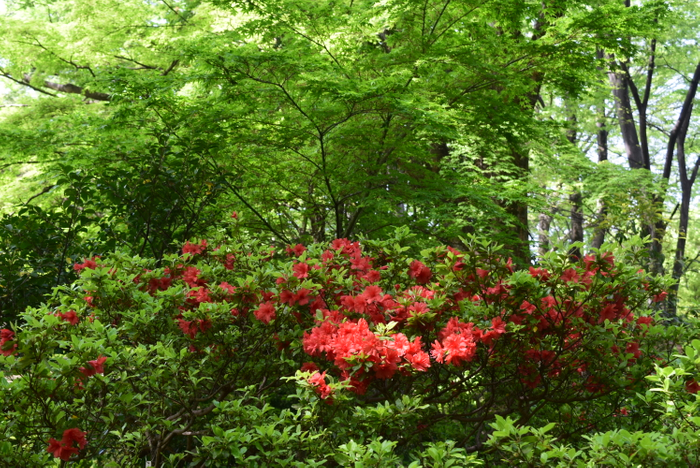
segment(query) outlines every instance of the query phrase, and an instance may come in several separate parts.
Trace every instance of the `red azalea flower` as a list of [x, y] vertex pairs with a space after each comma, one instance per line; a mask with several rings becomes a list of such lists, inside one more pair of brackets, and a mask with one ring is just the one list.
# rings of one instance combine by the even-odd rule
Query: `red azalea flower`
[[8, 329], [2, 329], [0, 332], [0, 354], [7, 356], [13, 354], [17, 347], [17, 343], [13, 342], [15, 336], [14, 332]]
[[308, 380], [310, 384], [314, 387], [314, 389], [319, 395], [321, 399], [326, 399], [332, 395], [332, 391], [325, 381], [326, 372], [321, 373], [317, 372], [310, 376]]
[[253, 312], [256, 318], [265, 324], [267, 324], [272, 320], [276, 318], [276, 315], [273, 303], [270, 301], [260, 304], [258, 309]]
[[107, 357], [101, 356], [95, 360], [88, 361], [88, 366], [79, 368], [80, 372], [87, 377], [89, 377], [99, 373], [100, 374], [104, 374], [104, 368], [103, 366], [107, 359]]
[[[85, 437], [86, 433], [76, 428], [72, 428], [64, 431], [62, 439], [60, 442], [52, 438], [48, 442], [49, 445], [47, 449], [48, 452], [53, 454], [54, 457], [59, 458], [63, 461], [68, 461], [72, 455], [76, 454], [87, 445], [87, 441]], [[75, 443], [79, 447], [73, 447]]]
[[294, 246], [287, 246], [285, 250], [286, 250], [286, 253], [290, 256], [294, 256], [298, 257], [300, 256], [307, 250], [305, 246], [301, 244], [297, 244]]
[[293, 266], [294, 276], [300, 279], [303, 279], [308, 277], [309, 265], [306, 263], [298, 263]]
[[637, 321], [637, 324], [640, 325], [646, 325], [651, 326], [653, 323], [653, 317], [647, 316], [645, 317], [639, 317]]
[[65, 313], [57, 312], [56, 311], [55, 315], [65, 321], [72, 325], [75, 325], [79, 323], [79, 318], [76, 313], [75, 311], [71, 310]]
[[279, 302], [283, 304], [287, 304], [291, 306], [294, 305], [295, 301], [295, 294], [288, 290], [282, 290], [279, 294]]
[[194, 267], [186, 267], [183, 274], [182, 279], [192, 288], [206, 284], [206, 281], [199, 278], [200, 270]]
[[293, 302], [295, 302], [300, 305], [305, 305], [309, 303], [310, 299], [310, 295], [311, 291], [307, 289], [303, 288], [302, 287], [293, 297]]
[[[83, 432], [76, 428], [72, 428], [64, 431], [62, 439], [62, 443], [68, 445], [76, 442], [81, 450], [86, 446], [87, 442], [85, 437], [87, 432]], [[106, 359], [105, 357], [100, 359]]]
[[323, 263], [327, 263], [328, 262], [334, 258], [334, 253], [328, 250], [325, 250], [322, 254], [321, 258]]
[[700, 384], [696, 381], [694, 379], [690, 379], [692, 380], [687, 381], [685, 385], [686, 390], [690, 393], [697, 394], [700, 389]]
[[420, 284], [426, 284], [431, 279], [432, 273], [428, 267], [418, 260], [414, 260], [409, 267], [409, 276], [416, 279], [416, 282]]
[[207, 244], [207, 240], [203, 240], [198, 244], [193, 244], [187, 241], [182, 250], [183, 254], [187, 254], [189, 253], [194, 255], [197, 254], [202, 254], [206, 250]]
[[54, 457], [59, 458], [64, 461], [68, 461], [73, 454], [77, 454], [80, 450], [77, 448], [71, 447], [64, 445], [52, 438], [48, 440], [49, 446], [47, 449], [48, 452], [53, 454]]
[[530, 275], [534, 278], [541, 281], [545, 281], [549, 280], [550, 276], [549, 271], [543, 268], [538, 268], [530, 267], [529, 270]]
[[566, 270], [565, 270], [561, 277], [561, 278], [565, 283], [574, 282], [572, 283], [577, 283], [580, 281], [580, 277], [578, 273], [575, 269], [571, 268], [570, 268]]
[[634, 355], [632, 356], [634, 357], [629, 360], [630, 363], [635, 361], [636, 360], [640, 357], [642, 353], [639, 349], [639, 343], [637, 342], [630, 342], [629, 344], [628, 342], [626, 349], [626, 353]]
[[83, 259], [84, 261], [85, 262], [81, 264], [79, 263], [74, 264], [74, 270], [78, 272], [79, 272], [86, 268], [92, 269], [96, 269], [97, 268], [96, 259], [97, 259], [101, 258], [98, 256], [96, 256], [91, 259]]
[[184, 334], [189, 336], [193, 340], [198, 332], [198, 328], [195, 321], [187, 321], [183, 319], [178, 319], [178, 325]]
[[652, 302], [660, 302], [664, 300], [667, 296], [669, 294], [665, 291], [662, 292], [652, 297]]
[[315, 363], [311, 362], [307, 362], [302, 365], [302, 366], [300, 370], [303, 372], [315, 372], [320, 371], [318, 367]]
[[234, 269], [235, 261], [235, 255], [231, 253], [230, 253], [228, 254], [227, 254], [225, 259], [224, 261], [224, 265], [227, 270], [232, 270]]

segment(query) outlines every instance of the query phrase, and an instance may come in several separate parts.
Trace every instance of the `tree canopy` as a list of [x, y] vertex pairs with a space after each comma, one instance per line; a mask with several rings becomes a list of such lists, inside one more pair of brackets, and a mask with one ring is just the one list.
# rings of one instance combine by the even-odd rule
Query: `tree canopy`
[[461, 246], [460, 236], [477, 232], [504, 244], [519, 266], [526, 266], [557, 242], [583, 242], [596, 247], [606, 240], [649, 236], [650, 272], [672, 271], [677, 280], [693, 265], [691, 206], [696, 170], [692, 110], [697, 82], [697, 8], [687, 1], [433, 1], [241, 1], [95, 2], [76, 0], [43, 2], [6, 1], [0, 24], [6, 35], [0, 47], [0, 72], [6, 91], [0, 117], [0, 150], [6, 179], [23, 176], [5, 192], [3, 296], [22, 307], [28, 281], [43, 291], [72, 278], [69, 259], [122, 247], [158, 258], [173, 250], [172, 244], [214, 230], [225, 212], [238, 211], [246, 227], [271, 242], [290, 243], [388, 235], [395, 226], [407, 225], [422, 236], [420, 242]]

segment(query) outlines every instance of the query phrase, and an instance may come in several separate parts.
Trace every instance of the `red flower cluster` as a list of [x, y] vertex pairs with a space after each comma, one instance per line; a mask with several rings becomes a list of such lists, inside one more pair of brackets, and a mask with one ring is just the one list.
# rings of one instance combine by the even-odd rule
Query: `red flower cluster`
[[84, 261], [82, 264], [78, 263], [74, 264], [74, 270], [80, 273], [83, 269], [87, 268], [92, 269], [96, 269], [97, 265], [96, 260], [102, 257], [98, 256], [95, 256], [91, 259], [83, 259]]
[[415, 279], [417, 283], [422, 284], [427, 284], [430, 280], [432, 276], [432, 272], [428, 267], [418, 260], [414, 260], [409, 267], [409, 276]]
[[[436, 249], [431, 258], [411, 261], [407, 272], [401, 274], [390, 263], [397, 260], [379, 249], [374, 257], [364, 254], [359, 243], [338, 238], [317, 258], [304, 245], [287, 246], [289, 256], [275, 282], [266, 288], [253, 279], [235, 286], [223, 281], [214, 287], [215, 264], [203, 272], [191, 264], [172, 266], [162, 276], [145, 273], [141, 290], [153, 294], [179, 283], [189, 286], [179, 313], [171, 318], [184, 334], [192, 339], [216, 326], [243, 325], [248, 318], [285, 327], [290, 319], [306, 329], [302, 338], [303, 350], [311, 356], [327, 360], [332, 365], [327, 374], [350, 382], [355, 392], [362, 393], [372, 381], [430, 369], [432, 357], [436, 364], [463, 366], [478, 360], [479, 366], [511, 365], [525, 386], [535, 388], [543, 379], [574, 375], [579, 389], [603, 388], [603, 384], [590, 378], [585, 355], [581, 358], [586, 332], [599, 332], [606, 321], [622, 321], [623, 334], [610, 337], [631, 355], [630, 364], [640, 360], [639, 339], [652, 321], [647, 316], [635, 320], [626, 304], [630, 302], [624, 285], [614, 284], [617, 272], [610, 254], [587, 255], [580, 263], [566, 265], [563, 271], [551, 272], [546, 269], [531, 267], [528, 273], [538, 281], [520, 285], [510, 280], [515, 267], [496, 255], [489, 257], [468, 256], [450, 248]], [[229, 270], [235, 268], [252, 269], [274, 258], [274, 251], [253, 253], [207, 250], [206, 240], [196, 244], [186, 243], [182, 252], [212, 259]], [[316, 368], [312, 383], [323, 399], [331, 395], [323, 374]], [[209, 303], [230, 303], [224, 324]], [[293, 338], [287, 334], [276, 345], [283, 350]], [[385, 269], [394, 276], [381, 282]], [[502, 344], [507, 333], [513, 334], [507, 346]], [[63, 320], [75, 320], [67, 312]], [[316, 321], [319, 310], [323, 318]]]
[[335, 364], [344, 374], [346, 378], [350, 377], [349, 372], [352, 366], [369, 364], [365, 369], [372, 369], [376, 378], [385, 379], [391, 378], [401, 365], [404, 370], [408, 367], [421, 371], [427, 370], [430, 366], [429, 357], [422, 349], [421, 337], [417, 337], [411, 343], [403, 333], [395, 333], [384, 339], [371, 331], [367, 322], [360, 318], [357, 322], [347, 321], [337, 324], [329, 320], [325, 321], [319, 326], [312, 329], [310, 333], [304, 333], [303, 342], [304, 351], [311, 356], [320, 356], [325, 353], [327, 359]]
[[207, 240], [203, 240], [198, 244], [193, 244], [187, 241], [182, 250], [183, 254], [193, 254], [191, 255], [202, 254], [206, 250], [207, 244]]
[[317, 371], [312, 374], [307, 381], [314, 387], [314, 389], [319, 395], [321, 399], [327, 399], [332, 395], [332, 391], [326, 382], [325, 378], [326, 376], [326, 372], [321, 373]]
[[268, 301], [260, 304], [258, 309], [254, 311], [254, 314], [257, 319], [266, 324], [275, 319], [276, 315], [274, 305], [271, 301]]
[[293, 267], [293, 274], [296, 278], [300, 279], [304, 279], [308, 277], [309, 270], [309, 266], [307, 263], [301, 262], [300, 263], [296, 263]]
[[108, 358], [101, 355], [98, 359], [89, 361], [88, 362], [86, 367], [80, 367], [79, 370], [85, 377], [89, 377], [93, 376], [97, 374], [104, 374], [104, 364]]
[[454, 317], [448, 321], [446, 326], [438, 335], [441, 341], [436, 340], [433, 344], [431, 354], [434, 359], [438, 362], [459, 366], [465, 361], [470, 361], [475, 357], [477, 343], [480, 341], [487, 345], [491, 345], [492, 341], [506, 332], [505, 323], [500, 317], [493, 318], [491, 329], [485, 333], [477, 328], [471, 323], [461, 323], [458, 318]]
[[72, 325], [77, 325], [79, 322], [79, 318], [74, 310], [69, 311], [65, 313], [57, 312], [54, 315], [58, 317]]
[[14, 342], [14, 338], [15, 336], [14, 332], [8, 329], [2, 329], [0, 332], [0, 354], [7, 356], [12, 355], [17, 348], [17, 343]]
[[693, 394], [699, 393], [697, 392], [700, 391], [700, 384], [694, 379], [690, 379], [692, 380], [687, 381], [685, 385], [686, 391]]
[[49, 439], [47, 451], [53, 454], [54, 457], [59, 458], [64, 461], [68, 461], [74, 454], [76, 454], [87, 445], [86, 437], [86, 433], [76, 428], [72, 428], [64, 431], [62, 438], [60, 442], [53, 438]]
[[183, 333], [193, 339], [196, 337], [197, 333], [201, 332], [204, 333], [210, 329], [212, 325], [211, 321], [206, 319], [196, 319], [191, 321], [187, 321], [181, 318], [177, 319], [179, 328], [183, 331]]
[[301, 244], [298, 244], [294, 246], [288, 246], [286, 247], [286, 251], [287, 255], [299, 257], [307, 250], [305, 246]]

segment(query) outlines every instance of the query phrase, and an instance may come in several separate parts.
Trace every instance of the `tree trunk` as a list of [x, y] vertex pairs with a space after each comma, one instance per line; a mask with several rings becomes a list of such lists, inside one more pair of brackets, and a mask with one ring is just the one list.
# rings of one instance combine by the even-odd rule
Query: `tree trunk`
[[628, 84], [628, 79], [625, 73], [618, 71], [613, 71], [608, 74], [615, 102], [616, 111], [622, 137], [630, 168], [635, 169], [644, 168], [644, 160], [631, 107]]
[[[578, 190], [571, 194], [569, 198], [571, 205], [571, 210], [570, 214], [571, 224], [569, 236], [571, 243], [576, 243], [583, 242], [584, 238], [583, 225], [582, 196], [581, 192]], [[569, 255], [572, 260], [578, 260], [583, 256], [579, 246], [573, 245], [569, 251]]]
[[[514, 237], [516, 242], [512, 245], [510, 250], [514, 260], [519, 266], [523, 267], [530, 264], [531, 258], [529, 246], [528, 211], [528, 204], [524, 201], [512, 201], [506, 207], [506, 212], [516, 220]], [[513, 161], [517, 168], [521, 169], [523, 177], [526, 178], [529, 173], [529, 155], [524, 152], [513, 150]]]
[[681, 111], [681, 115], [672, 132], [670, 140], [676, 139], [677, 147], [676, 151], [681, 189], [680, 217], [678, 231], [678, 236], [672, 274], [675, 282], [671, 289], [671, 296], [666, 314], [670, 318], [677, 316], [677, 296], [680, 280], [685, 270], [685, 252], [688, 230], [690, 201], [692, 196], [692, 190], [700, 165], [700, 156], [696, 160], [689, 177], [686, 163], [685, 142], [693, 107], [693, 103], [700, 78], [700, 63], [698, 63]]
[[[570, 195], [569, 200], [571, 204], [570, 213], [570, 224], [569, 239], [572, 244], [582, 242], [584, 237], [583, 226], [582, 195], [579, 189], [575, 187]], [[577, 120], [575, 112], [572, 112], [567, 119], [568, 124], [569, 124], [566, 135], [568, 141], [575, 147], [577, 140], [577, 131], [576, 126]], [[569, 251], [569, 257], [574, 261], [578, 260], [582, 255], [581, 250], [579, 246], [572, 246]]]
[[[608, 161], [608, 132], [605, 121], [605, 111], [604, 107], [598, 107], [598, 113], [599, 117], [596, 123], [597, 129], [597, 148], [598, 162]], [[602, 197], [598, 202], [598, 207], [595, 219], [594, 233], [591, 243], [592, 248], [600, 249], [605, 240], [605, 234], [606, 230], [603, 224], [607, 215], [607, 207], [604, 199]]]
[[549, 231], [551, 223], [553, 218], [551, 215], [544, 213], [539, 213], [538, 232], [538, 252], [540, 257], [543, 257], [550, 249], [550, 244]]

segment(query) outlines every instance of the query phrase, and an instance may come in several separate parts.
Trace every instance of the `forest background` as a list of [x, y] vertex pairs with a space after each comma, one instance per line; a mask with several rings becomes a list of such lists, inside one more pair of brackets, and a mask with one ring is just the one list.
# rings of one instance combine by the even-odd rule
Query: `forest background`
[[698, 234], [694, 230], [698, 124], [692, 113], [700, 68], [697, 3], [692, 1], [479, 2], [140, 2], [3, 2], [2, 10], [0, 154], [2, 159], [2, 303], [8, 318], [37, 301], [53, 287], [74, 280], [73, 262], [120, 247], [157, 258], [175, 250], [174, 244], [213, 231], [227, 212], [241, 212], [246, 228], [269, 241], [288, 244], [363, 236], [382, 238], [396, 226], [409, 225], [423, 244], [460, 245], [460, 237], [472, 232], [505, 244], [521, 267], [561, 243], [578, 243], [574, 253], [637, 235], [649, 237], [649, 272], [672, 275], [679, 283], [678, 307], [694, 312], [700, 293]]
[[[474, 248], [474, 236], [503, 245], [503, 265], [488, 253], [493, 282], [517, 271], [554, 260], [575, 264], [595, 248], [631, 243], [637, 246], [626, 268], [639, 268], [650, 278], [671, 278], [669, 295], [651, 295], [667, 325], [691, 320], [700, 310], [700, 237], [697, 230], [698, 118], [694, 110], [700, 73], [700, 6], [693, 0], [620, 1], [354, 0], [176, 1], [5, 1], [0, 4], [0, 75], [3, 85], [0, 112], [0, 216], [0, 325], [15, 328], [59, 286], [62, 294], [100, 274], [96, 257], [117, 251], [135, 262], [152, 258], [149, 268], [173, 267], [173, 254], [217, 255], [196, 243], [232, 228], [281, 251], [343, 238], [377, 249], [406, 226], [413, 236], [400, 237], [411, 253], [445, 244], [465, 252]], [[630, 334], [625, 345], [611, 344], [624, 368], [639, 359]], [[616, 269], [639, 308], [648, 285]], [[599, 411], [606, 425], [626, 407], [622, 397]], [[473, 432], [477, 440], [500, 409], [494, 402]], [[154, 459], [172, 449], [170, 435], [150, 444]], [[570, 283], [573, 273], [563, 267], [549, 287], [554, 291]], [[696, 380], [679, 379], [674, 385], [684, 396], [697, 394]], [[636, 428], [649, 429], [655, 420], [649, 407]], [[265, 255], [252, 255], [250, 271], [263, 271]], [[513, 421], [499, 419], [501, 436], [513, 435]], [[420, 265], [411, 262], [410, 280], [423, 284]], [[14, 339], [6, 332], [0, 350], [12, 355]], [[520, 374], [523, 395], [538, 386]], [[66, 320], [67, 309], [56, 309], [48, 320]], [[543, 447], [550, 447], [544, 432], [534, 434]], [[54, 435], [63, 422], [59, 417], [49, 425]], [[484, 269], [476, 253], [469, 268]], [[181, 329], [193, 341], [199, 330]], [[585, 272], [591, 274], [591, 257], [586, 257]], [[606, 257], [596, 259], [605, 274]], [[81, 270], [97, 270], [79, 280]], [[32, 443], [39, 448], [44, 431]]]

